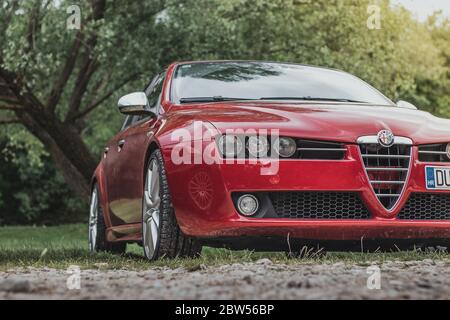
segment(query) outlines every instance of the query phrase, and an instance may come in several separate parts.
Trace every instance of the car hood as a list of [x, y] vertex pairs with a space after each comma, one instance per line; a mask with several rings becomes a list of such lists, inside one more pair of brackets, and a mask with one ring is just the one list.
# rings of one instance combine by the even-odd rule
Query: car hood
[[390, 130], [397, 136], [410, 137], [415, 144], [442, 143], [450, 141], [450, 120], [438, 118], [427, 112], [405, 109], [394, 106], [381, 106], [362, 104], [336, 103], [296, 103], [244, 102], [225, 102], [184, 106], [177, 110], [177, 114], [189, 114], [195, 117], [211, 123], [222, 133], [232, 129], [278, 129], [281, 135], [338, 142], [355, 143], [360, 136], [375, 135], [380, 131], [386, 129]]

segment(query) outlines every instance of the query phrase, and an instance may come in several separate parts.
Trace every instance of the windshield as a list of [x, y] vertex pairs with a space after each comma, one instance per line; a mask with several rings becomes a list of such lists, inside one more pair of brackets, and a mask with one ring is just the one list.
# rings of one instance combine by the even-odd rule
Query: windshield
[[176, 69], [172, 90], [172, 98], [175, 103], [206, 102], [237, 100], [301, 100], [359, 102], [383, 105], [392, 105], [392, 102], [378, 91], [363, 81], [349, 74], [343, 72], [315, 67], [291, 64], [264, 62], [207, 62], [201, 63], [182, 64]]

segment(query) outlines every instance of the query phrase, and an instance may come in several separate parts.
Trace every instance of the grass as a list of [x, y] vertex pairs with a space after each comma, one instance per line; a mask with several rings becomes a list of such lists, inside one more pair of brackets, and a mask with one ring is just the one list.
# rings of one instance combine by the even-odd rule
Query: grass
[[222, 249], [204, 248], [201, 257], [194, 259], [184, 259], [164, 260], [149, 262], [144, 259], [142, 252], [142, 248], [137, 245], [128, 245], [127, 253], [121, 256], [104, 253], [91, 254], [87, 250], [87, 225], [74, 224], [54, 227], [0, 227], [0, 270], [4, 271], [9, 269], [33, 267], [38, 268], [46, 267], [50, 268], [65, 269], [71, 265], [77, 265], [84, 269], [91, 268], [144, 270], [153, 267], [166, 267], [173, 268], [184, 267], [190, 270], [197, 270], [202, 265], [211, 266], [215, 265], [250, 262], [263, 258], [268, 258], [275, 262], [290, 264], [329, 263], [340, 262], [365, 265], [387, 261], [398, 260], [402, 261], [430, 259], [436, 260], [449, 259], [449, 255], [441, 252], [403, 251], [382, 253], [330, 252], [318, 255], [313, 253], [307, 253], [304, 259], [288, 259], [284, 253], [258, 253], [250, 251], [233, 251]]

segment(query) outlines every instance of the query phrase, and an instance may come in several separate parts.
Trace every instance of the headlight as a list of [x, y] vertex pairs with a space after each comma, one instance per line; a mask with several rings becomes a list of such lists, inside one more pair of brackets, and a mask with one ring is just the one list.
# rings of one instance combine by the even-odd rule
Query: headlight
[[292, 157], [295, 153], [297, 149], [297, 145], [295, 140], [291, 138], [287, 137], [282, 137], [275, 141], [274, 147], [276, 152], [282, 157], [287, 158]]
[[227, 158], [233, 158], [237, 155], [242, 154], [241, 153], [243, 149], [243, 144], [242, 140], [238, 137], [233, 135], [224, 135], [219, 138], [218, 143], [219, 150], [221, 154]]
[[450, 159], [450, 143], [449, 143], [446, 148], [447, 157]]
[[260, 157], [264, 157], [268, 155], [269, 150], [269, 146], [267, 137], [263, 136], [250, 136], [247, 143], [247, 148], [250, 155], [255, 158]]

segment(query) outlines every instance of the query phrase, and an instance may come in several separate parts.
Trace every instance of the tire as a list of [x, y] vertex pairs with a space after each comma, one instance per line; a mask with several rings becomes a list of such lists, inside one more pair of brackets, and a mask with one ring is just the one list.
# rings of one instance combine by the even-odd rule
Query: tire
[[201, 244], [196, 240], [190, 237], [184, 235], [178, 225], [172, 203], [162, 156], [160, 150], [155, 150], [149, 158], [146, 169], [142, 211], [142, 244], [145, 256], [148, 260], [152, 261], [164, 258], [193, 258], [200, 255], [202, 248]]
[[121, 254], [125, 253], [126, 249], [126, 242], [120, 242], [114, 243], [106, 241], [106, 225], [105, 225], [103, 212], [101, 206], [99, 202], [99, 192], [98, 187], [99, 186], [95, 185], [92, 192], [91, 199], [89, 221], [89, 252], [108, 252], [117, 254]]

